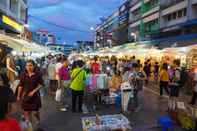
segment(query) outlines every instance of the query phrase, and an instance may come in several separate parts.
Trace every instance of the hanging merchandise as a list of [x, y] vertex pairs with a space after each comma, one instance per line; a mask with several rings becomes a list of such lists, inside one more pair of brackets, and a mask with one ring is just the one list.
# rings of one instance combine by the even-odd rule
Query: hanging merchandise
[[105, 89], [107, 86], [107, 74], [98, 74], [97, 77], [97, 89]]
[[96, 91], [97, 81], [97, 76], [95, 75], [88, 75], [86, 78], [86, 83], [87, 91], [90, 92], [95, 92]]

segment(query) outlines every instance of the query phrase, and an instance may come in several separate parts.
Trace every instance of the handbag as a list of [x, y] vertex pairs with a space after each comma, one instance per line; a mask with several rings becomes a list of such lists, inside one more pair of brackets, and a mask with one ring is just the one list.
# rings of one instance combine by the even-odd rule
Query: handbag
[[62, 89], [60, 88], [61, 89], [57, 89], [55, 99], [55, 101], [60, 102], [61, 101]]
[[31, 98], [33, 98], [29, 96], [25, 96], [23, 99], [23, 102], [27, 103], [27, 102], [31, 101]]

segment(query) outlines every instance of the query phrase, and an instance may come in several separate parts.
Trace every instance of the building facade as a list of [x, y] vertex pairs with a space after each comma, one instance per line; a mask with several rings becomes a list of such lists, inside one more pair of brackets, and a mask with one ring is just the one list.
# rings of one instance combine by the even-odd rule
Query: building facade
[[52, 44], [52, 45], [56, 44], [56, 39], [55, 35], [54, 35], [50, 33], [46, 30], [42, 29], [38, 30], [37, 32], [33, 32], [32, 35], [32, 40], [36, 42], [37, 43], [42, 44], [40, 45], [45, 45]]
[[22, 33], [24, 29], [24, 26], [27, 22], [27, 17], [28, 11], [27, 4], [27, 0], [1, 0], [0, 3], [0, 29], [6, 31], [10, 32], [9, 31], [18, 33]]
[[69, 55], [72, 51], [74, 47], [73, 45], [61, 44], [48, 44], [47, 47], [49, 47], [50, 50], [52, 50], [64, 53], [65, 55]]
[[90, 51], [92, 51], [94, 48], [94, 42], [92, 41], [78, 41], [76, 42], [79, 52]]
[[114, 13], [105, 19], [105, 21], [100, 24], [96, 29], [96, 33], [95, 31], [96, 37], [96, 47], [109, 47], [119, 45], [129, 41], [127, 36], [128, 32], [128, 25], [129, 15], [128, 8], [129, 10], [128, 1], [127, 1], [121, 5]]
[[109, 17], [99, 26], [97, 27], [96, 32], [96, 39], [97, 45], [101, 43], [101, 47], [110, 47], [108, 43], [112, 43], [112, 46], [123, 44], [129, 42], [135, 42], [135, 41], [139, 42], [148, 41], [152, 43], [159, 43], [157, 44], [166, 43], [172, 44], [175, 43], [182, 43], [187, 40], [188, 41], [184, 43], [190, 43], [195, 42], [197, 35], [197, 0], [127, 0], [122, 6]]
[[196, 0], [131, 0], [130, 3], [130, 9], [129, 14], [130, 12], [129, 23], [129, 31], [128, 35], [129, 39], [134, 41], [134, 37], [135, 35], [137, 41], [149, 41], [157, 43], [174, 43], [183, 41], [187, 39], [188, 41], [192, 41], [196, 36], [197, 30], [196, 25], [197, 27], [197, 14], [196, 16], [197, 10], [197, 4]]

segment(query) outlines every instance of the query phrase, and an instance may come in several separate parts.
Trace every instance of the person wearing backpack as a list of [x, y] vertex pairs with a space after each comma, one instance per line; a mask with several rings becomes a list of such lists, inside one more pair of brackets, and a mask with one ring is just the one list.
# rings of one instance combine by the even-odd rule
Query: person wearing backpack
[[173, 62], [172, 73], [170, 77], [169, 88], [170, 86], [170, 93], [169, 108], [171, 110], [175, 110], [176, 106], [176, 103], [179, 96], [180, 84], [180, 79], [181, 75], [180, 68], [180, 61], [178, 60], [174, 60]]
[[145, 72], [144, 73], [141, 69], [140, 71], [140, 65], [139, 65], [136, 63], [135, 62], [132, 66], [133, 70], [129, 77], [130, 84], [134, 87], [134, 104], [135, 112], [136, 112], [140, 109], [138, 101], [138, 95], [139, 91], [141, 91], [143, 89], [144, 83], [147, 78]]

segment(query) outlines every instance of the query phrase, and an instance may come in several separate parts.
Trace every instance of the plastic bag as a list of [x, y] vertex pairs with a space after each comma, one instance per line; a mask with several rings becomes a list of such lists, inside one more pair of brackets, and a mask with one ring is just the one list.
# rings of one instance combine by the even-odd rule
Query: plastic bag
[[22, 121], [20, 122], [21, 130], [24, 131], [33, 131], [33, 128], [31, 123], [27, 121]]
[[55, 99], [55, 101], [60, 102], [61, 102], [61, 96], [62, 90], [61, 89], [57, 89]]

